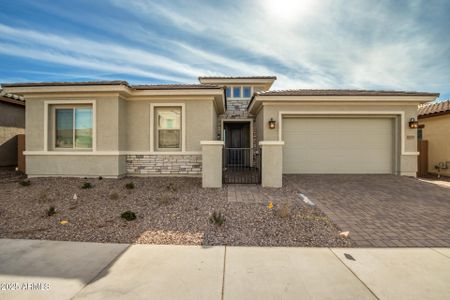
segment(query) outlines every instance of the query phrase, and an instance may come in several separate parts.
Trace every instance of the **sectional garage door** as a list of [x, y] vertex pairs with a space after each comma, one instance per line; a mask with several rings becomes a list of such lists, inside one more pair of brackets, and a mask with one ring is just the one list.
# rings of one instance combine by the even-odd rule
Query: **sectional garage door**
[[285, 142], [283, 150], [283, 172], [289, 174], [301, 173], [320, 174], [382, 174], [393, 173], [394, 157], [394, 148], [393, 119], [389, 118], [373, 118], [369, 117], [359, 118], [329, 117], [301, 117], [291, 118], [283, 118], [282, 131], [282, 137]]

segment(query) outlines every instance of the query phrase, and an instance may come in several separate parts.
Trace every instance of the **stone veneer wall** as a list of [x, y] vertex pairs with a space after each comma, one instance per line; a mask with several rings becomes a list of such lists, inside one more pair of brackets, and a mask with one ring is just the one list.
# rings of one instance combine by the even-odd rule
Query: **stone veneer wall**
[[169, 155], [160, 154], [156, 155], [127, 155], [126, 164], [128, 174], [133, 175], [201, 175], [202, 167], [202, 162], [201, 155]]

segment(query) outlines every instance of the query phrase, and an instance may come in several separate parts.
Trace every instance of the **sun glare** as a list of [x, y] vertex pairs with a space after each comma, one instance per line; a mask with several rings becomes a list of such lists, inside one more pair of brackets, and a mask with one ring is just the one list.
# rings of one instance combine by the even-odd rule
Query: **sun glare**
[[314, 0], [265, 0], [264, 7], [268, 15], [278, 19], [280, 21], [294, 21], [304, 15], [310, 12], [314, 3]]

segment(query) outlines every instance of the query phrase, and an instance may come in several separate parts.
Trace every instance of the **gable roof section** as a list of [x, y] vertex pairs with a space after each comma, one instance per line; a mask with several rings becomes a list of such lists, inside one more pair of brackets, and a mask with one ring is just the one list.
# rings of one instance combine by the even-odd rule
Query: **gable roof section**
[[427, 118], [446, 114], [450, 114], [450, 100], [446, 100], [446, 101], [427, 103], [419, 106], [418, 111], [418, 117], [421, 118]]
[[0, 89], [0, 100], [1, 102], [5, 102], [13, 104], [25, 106], [25, 101], [23, 97], [21, 96], [9, 93], [8, 93], [2, 89]]
[[294, 89], [290, 90], [282, 90], [266, 91], [255, 93], [248, 104], [247, 109], [253, 113], [258, 109], [262, 102], [267, 101], [277, 102], [288, 101], [292, 102], [307, 101], [348, 101], [352, 102], [357, 101], [408, 101], [422, 103], [432, 101], [441, 94], [437, 93], [422, 92], [408, 91], [369, 90], [336, 89]]
[[214, 97], [214, 100], [220, 113], [224, 112], [226, 108], [226, 100], [224, 88], [222, 86], [211, 84], [159, 84], [137, 85], [131, 85], [126, 81], [114, 80], [116, 81], [96, 81], [74, 82], [45, 82], [23, 83], [10, 83], [2, 84], [3, 87], [10, 92], [22, 95], [26, 95], [29, 99], [39, 94], [77, 93], [85, 93], [106, 92], [121, 93], [127, 97], [164, 96], [209, 96]]

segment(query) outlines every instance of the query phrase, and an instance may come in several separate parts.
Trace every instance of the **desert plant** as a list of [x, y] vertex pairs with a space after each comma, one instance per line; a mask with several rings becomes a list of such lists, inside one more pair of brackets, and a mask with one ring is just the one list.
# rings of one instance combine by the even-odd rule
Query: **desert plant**
[[80, 187], [83, 189], [89, 189], [93, 187], [91, 183], [87, 182], [86, 182]]
[[135, 213], [131, 211], [126, 211], [121, 214], [121, 218], [126, 219], [124, 220], [130, 221], [135, 220], [137, 218]]
[[120, 197], [119, 196], [117, 192], [114, 192], [109, 195], [110, 200], [116, 200]]
[[220, 212], [218, 212], [214, 211], [209, 217], [209, 222], [217, 226], [222, 226], [226, 219], [224, 215]]
[[46, 214], [47, 212], [47, 216], [49, 216], [49, 217], [54, 215], [55, 213], [56, 215], [56, 210], [54, 206], [52, 206], [48, 208]]
[[101, 176], [99, 176], [98, 179], [101, 180], [104, 178]]
[[166, 187], [167, 190], [171, 192], [176, 192], [176, 188], [174, 184], [173, 183], [169, 183]]
[[135, 186], [133, 182], [130, 182], [125, 185], [126, 189], [134, 189], [135, 187]]
[[26, 179], [21, 181], [18, 183], [22, 186], [30, 186], [31, 184], [30, 180]]

